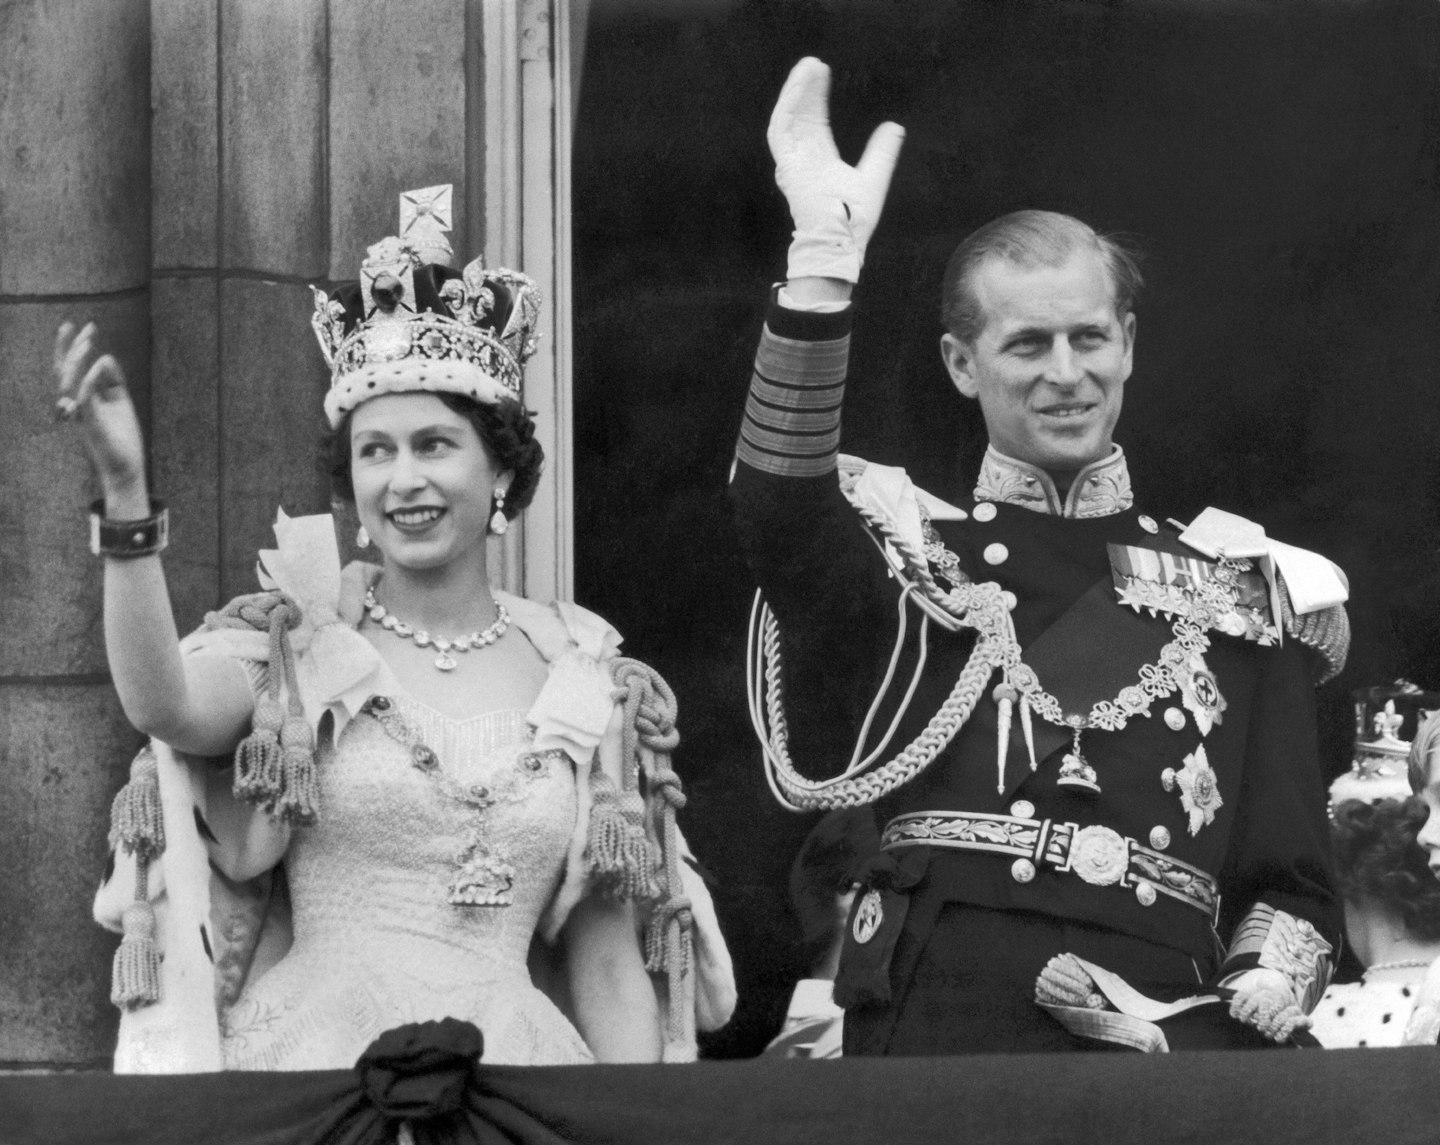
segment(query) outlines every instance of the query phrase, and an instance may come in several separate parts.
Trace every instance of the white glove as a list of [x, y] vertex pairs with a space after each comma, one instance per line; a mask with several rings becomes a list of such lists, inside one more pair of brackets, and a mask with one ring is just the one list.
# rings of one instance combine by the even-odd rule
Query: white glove
[[787, 200], [795, 228], [788, 258], [789, 279], [815, 276], [857, 282], [868, 240], [877, 225], [904, 136], [904, 128], [893, 122], [882, 123], [871, 135], [859, 164], [852, 167], [839, 158], [828, 120], [829, 67], [814, 57], [803, 58], [794, 66], [777, 100], [766, 135], [776, 166], [776, 181]]
[[1243, 972], [1225, 984], [1236, 992], [1229, 1009], [1232, 1017], [1253, 1027], [1273, 1041], [1283, 1044], [1296, 1029], [1308, 1029], [1312, 1023], [1299, 1007], [1289, 980], [1277, 970], [1263, 968], [1254, 968]]

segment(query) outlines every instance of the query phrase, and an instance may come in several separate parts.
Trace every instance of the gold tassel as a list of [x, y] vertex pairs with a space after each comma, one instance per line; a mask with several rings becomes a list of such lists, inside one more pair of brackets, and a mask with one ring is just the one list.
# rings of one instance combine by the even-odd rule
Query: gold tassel
[[[293, 824], [311, 824], [317, 817], [319, 799], [315, 765], [314, 738], [306, 720], [298, 694], [293, 652], [286, 631], [300, 622], [301, 612], [287, 597], [274, 593], [252, 598], [234, 623], [253, 628], [268, 627], [270, 643], [268, 694], [256, 699], [251, 733], [242, 740], [236, 750], [233, 790], [236, 797], [260, 806], [272, 816]], [[228, 625], [232, 622], [222, 617], [215, 623]], [[288, 694], [288, 707], [282, 700]]]
[[629, 900], [647, 902], [659, 897], [659, 888], [656, 880], [659, 863], [659, 850], [646, 831], [646, 801], [637, 789], [629, 787], [618, 796], [617, 805], [624, 824], [624, 834], [621, 844], [620, 859], [623, 866], [621, 897]]
[[612, 780], [597, 768], [592, 780], [592, 803], [587, 844], [587, 856], [590, 873], [604, 893], [617, 900], [649, 901], [658, 896], [656, 874], [659, 864], [658, 849], [648, 836], [644, 826], [645, 803], [638, 792], [630, 791], [620, 794]]
[[645, 802], [635, 790], [619, 794], [611, 778], [597, 768], [589, 787], [593, 801], [590, 805], [590, 830], [586, 851], [591, 875], [603, 892], [613, 899], [644, 902], [654, 899], [660, 891], [655, 883], [655, 872], [660, 864], [658, 849], [645, 832]]
[[619, 807], [615, 784], [597, 766], [592, 776], [592, 803], [589, 820], [586, 856], [589, 872], [603, 891], [614, 897], [620, 897], [625, 870], [624, 856], [627, 825]]
[[146, 746], [135, 758], [131, 765], [129, 780], [112, 801], [109, 840], [111, 848], [121, 848], [143, 860], [150, 860], [163, 853], [165, 846], [164, 828], [160, 800], [157, 763], [151, 747]]
[[319, 801], [313, 736], [308, 723], [303, 716], [292, 715], [285, 719], [280, 734], [282, 762], [281, 788], [276, 801], [277, 813], [281, 819], [294, 823], [309, 824], [315, 822]]
[[131, 1010], [157, 1002], [160, 996], [159, 957], [156, 942], [156, 921], [153, 909], [148, 902], [135, 902], [124, 911], [122, 917], [123, 937], [113, 959], [111, 1002], [122, 1009]]
[[135, 901], [121, 914], [122, 939], [112, 961], [112, 1004], [129, 1011], [159, 1000], [159, 956], [154, 912], [148, 901], [148, 873], [151, 860], [164, 850], [163, 816], [159, 800], [157, 762], [148, 746], [132, 764], [131, 779], [112, 804], [111, 845], [123, 847], [135, 855]]
[[233, 790], [236, 797], [252, 803], [272, 804], [278, 794], [283, 774], [279, 734], [286, 718], [286, 712], [277, 699], [263, 696], [256, 700], [251, 733], [242, 740], [236, 750]]
[[659, 892], [655, 878], [658, 861], [657, 848], [641, 828], [627, 828], [624, 855], [627, 877], [627, 893], [625, 897], [639, 901], [650, 901], [656, 898]]

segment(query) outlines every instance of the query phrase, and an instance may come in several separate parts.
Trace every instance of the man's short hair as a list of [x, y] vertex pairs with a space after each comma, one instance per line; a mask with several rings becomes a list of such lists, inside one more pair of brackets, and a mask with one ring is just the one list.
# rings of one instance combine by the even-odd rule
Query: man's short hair
[[942, 321], [949, 332], [963, 342], [973, 342], [983, 329], [985, 317], [973, 287], [974, 275], [982, 263], [993, 256], [1023, 267], [1060, 266], [1077, 250], [1090, 249], [1100, 254], [1112, 283], [1115, 312], [1122, 320], [1132, 309], [1143, 280], [1138, 265], [1138, 255], [1114, 236], [1100, 235], [1080, 220], [1053, 211], [1023, 210], [1001, 216], [974, 231], [958, 245], [947, 263], [942, 290]]

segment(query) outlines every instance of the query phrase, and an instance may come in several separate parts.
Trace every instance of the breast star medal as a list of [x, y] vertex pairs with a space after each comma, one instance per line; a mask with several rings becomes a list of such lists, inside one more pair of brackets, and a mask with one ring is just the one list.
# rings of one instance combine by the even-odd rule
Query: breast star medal
[[1180, 790], [1181, 803], [1188, 816], [1188, 827], [1190, 835], [1195, 836], [1202, 826], [1211, 824], [1218, 809], [1223, 805], [1214, 771], [1210, 768], [1204, 746], [1200, 744], [1192, 754], [1186, 756], [1182, 770], [1166, 768], [1161, 777], [1166, 791]]
[[1177, 667], [1175, 671], [1183, 705], [1191, 713], [1202, 736], [1207, 735], [1213, 726], [1222, 722], [1222, 715], [1228, 705], [1220, 691], [1214, 673], [1210, 671], [1201, 652], [1190, 651], [1185, 663]]

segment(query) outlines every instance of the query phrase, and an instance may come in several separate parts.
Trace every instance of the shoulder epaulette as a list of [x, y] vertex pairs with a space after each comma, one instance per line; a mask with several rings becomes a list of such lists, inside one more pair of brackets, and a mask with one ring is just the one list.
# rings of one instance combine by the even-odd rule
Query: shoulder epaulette
[[[840, 454], [837, 470], [841, 492], [865, 525], [867, 532], [902, 585], [912, 586], [914, 602], [935, 621], [952, 631], [965, 625], [963, 615], [958, 614], [948, 594], [935, 581], [921, 519], [918, 514], [908, 529], [883, 500], [867, 493], [860, 478], [875, 467], [861, 458]], [[930, 503], [964, 516], [963, 511], [955, 509], [910, 483], [902, 470], [891, 470], [913, 495], [917, 503]], [[939, 569], [953, 583], [971, 580], [957, 564]]]
[[1348, 615], [1343, 604], [1332, 605], [1303, 615], [1295, 612], [1282, 576], [1279, 581], [1279, 596], [1282, 614], [1281, 621], [1285, 635], [1299, 641], [1315, 653], [1317, 665], [1315, 684], [1319, 686], [1338, 676], [1345, 666], [1351, 641], [1351, 631]]
[[[1181, 534], [1180, 540], [1213, 560], [1221, 551], [1239, 556], [1268, 555], [1267, 577], [1279, 602], [1280, 616], [1276, 618], [1285, 634], [1312, 649], [1318, 657], [1317, 685], [1335, 677], [1343, 668], [1350, 644], [1350, 627], [1343, 605], [1349, 589], [1342, 571], [1319, 554], [1272, 540], [1260, 524], [1212, 506], [1203, 510]], [[1295, 606], [1286, 576], [1298, 577], [1297, 588], [1304, 586], [1304, 612]]]

